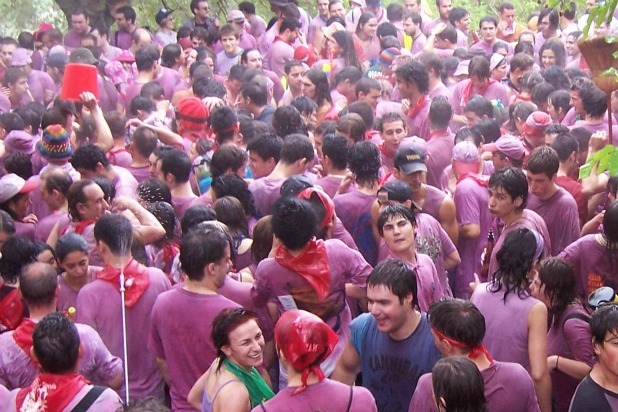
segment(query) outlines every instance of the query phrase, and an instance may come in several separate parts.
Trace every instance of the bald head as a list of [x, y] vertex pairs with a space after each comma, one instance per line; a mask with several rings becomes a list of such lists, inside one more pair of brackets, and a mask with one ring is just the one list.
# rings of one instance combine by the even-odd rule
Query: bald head
[[152, 43], [150, 35], [145, 29], [139, 28], [131, 34], [132, 40], [132, 47], [131, 47], [134, 52], [139, 49], [148, 45], [151, 45]]
[[56, 290], [58, 285], [56, 270], [49, 264], [39, 262], [35, 262], [28, 265], [23, 269], [19, 279], [19, 288], [29, 308], [38, 308], [48, 306], [55, 306]]

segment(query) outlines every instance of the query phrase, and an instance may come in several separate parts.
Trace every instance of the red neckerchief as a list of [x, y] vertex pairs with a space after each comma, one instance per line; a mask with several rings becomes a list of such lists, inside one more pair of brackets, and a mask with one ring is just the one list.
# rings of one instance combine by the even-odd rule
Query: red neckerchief
[[34, 363], [39, 367], [41, 367], [37, 359], [31, 354], [31, 350], [33, 343], [33, 332], [36, 325], [37, 324], [28, 318], [24, 318], [19, 326], [15, 330], [13, 333], [13, 338], [15, 342]]
[[385, 150], [384, 142], [381, 142], [379, 146], [378, 145], [379, 150], [386, 158], [391, 159], [394, 157], [394, 153], [393, 155], [388, 155]]
[[178, 254], [180, 250], [179, 245], [175, 242], [166, 243], [162, 246], [163, 254], [163, 258], [165, 273], [169, 273], [173, 261]]
[[273, 44], [278, 41], [281, 41], [291, 46], [293, 44], [289, 42], [284, 40], [278, 35], [274, 37]]
[[16, 410], [21, 411], [56, 412], [63, 410], [88, 383], [81, 375], [72, 373], [59, 375], [44, 373], [40, 373], [30, 386], [19, 390], [16, 397]]
[[378, 133], [376, 130], [370, 129], [372, 130], [368, 130], [365, 134], [365, 140], [372, 140], [374, 135], [379, 135], [379, 131]]
[[[483, 343], [478, 344], [478, 345], [471, 347], [471, 351], [467, 358], [476, 359], [481, 353], [485, 354], [485, 355], [490, 362], [493, 362], [493, 359], [483, 344]], [[435, 328], [432, 328], [432, 330], [437, 337], [442, 340], [445, 340], [455, 347], [465, 349], [471, 346], [467, 344], [448, 337]]]
[[299, 274], [303, 278], [311, 285], [320, 300], [325, 300], [330, 291], [330, 274], [329, 270], [325, 244], [323, 240], [317, 240], [313, 237], [300, 255], [294, 256], [281, 244], [277, 249], [275, 259], [280, 265]]
[[439, 130], [433, 131], [431, 132], [427, 141], [430, 141], [433, 137], [440, 136], [448, 136], [448, 129], [442, 129], [444, 130]]
[[107, 152], [107, 156], [111, 163], [115, 164], [116, 160], [116, 154], [124, 152], [129, 153], [127, 149], [125, 148], [119, 148], [115, 149], [111, 149]]
[[[472, 91], [473, 85], [471, 79], [470, 81], [466, 87], [465, 87], [462, 98], [463, 106], [473, 97], [473, 95]], [[496, 81], [492, 79], [488, 79], [488, 80], [484, 86], [476, 93], [473, 94], [482, 96], [492, 84]]]
[[393, 172], [391, 171], [390, 170], [379, 182], [379, 186], [383, 186], [384, 184], [388, 182], [389, 179], [393, 176]]
[[[81, 235], [88, 226], [95, 223], [95, 219], [90, 219], [92, 220], [88, 220], [82, 221], [77, 223], [75, 227], [75, 233]], [[66, 229], [65, 227], [65, 232], [68, 228], [68, 225]]]
[[[146, 268], [133, 259], [132, 258], [125, 267], [123, 272], [125, 277], [125, 306], [129, 308], [133, 307], [139, 300], [148, 287], [149, 285], [149, 277]], [[103, 280], [112, 284], [117, 291], [120, 291], [120, 278], [121, 270], [110, 265], [106, 265], [97, 275], [97, 279]]]
[[427, 96], [423, 95], [417, 102], [414, 106], [409, 108], [407, 115], [408, 117], [413, 118], [417, 115], [419, 111], [423, 108], [428, 101]]
[[[0, 323], [9, 330], [13, 330], [18, 327], [23, 318], [24, 306], [19, 289], [14, 287], [0, 302]], [[0, 288], [4, 285], [0, 280]]]
[[458, 181], [457, 179], [457, 184], [467, 178], [471, 178], [481, 186], [484, 187], [488, 187], [489, 179], [490, 176], [482, 175], [481, 175], [477, 173], [472, 173], [468, 172], [459, 177]]

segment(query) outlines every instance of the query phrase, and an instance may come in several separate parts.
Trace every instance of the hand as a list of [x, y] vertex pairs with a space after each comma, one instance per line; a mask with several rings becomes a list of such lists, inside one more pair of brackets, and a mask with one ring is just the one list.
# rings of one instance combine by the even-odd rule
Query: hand
[[45, 98], [44, 98], [46, 102], [50, 102], [53, 99], [54, 95], [54, 91], [50, 89], [45, 89]]
[[547, 356], [547, 361], [548, 369], [551, 371], [556, 370], [557, 360], [558, 362], [558, 357], [557, 355]]
[[93, 111], [98, 107], [98, 104], [96, 98], [93, 93], [89, 92], [83, 92], [80, 94], [80, 98], [84, 106], [92, 112]]
[[608, 137], [606, 131], [599, 131], [592, 134], [589, 141], [589, 152], [595, 152], [600, 150], [604, 148], [608, 143]]
[[156, 108], [158, 112], [167, 113], [171, 104], [169, 100], [161, 100], [157, 102], [156, 107]]
[[10, 89], [6, 87], [3, 87], [0, 89], [2, 94], [6, 97], [8, 97], [10, 94]]
[[225, 105], [225, 103], [222, 99], [215, 97], [207, 97], [203, 99], [202, 100], [202, 101], [208, 108], [211, 113], [216, 107], [223, 106]]
[[401, 101], [402, 107], [402, 111], [403, 113], [407, 113], [410, 107], [410, 103], [409, 99], [405, 98], [407, 99], [402, 99], [402, 103]]
[[120, 197], [116, 197], [113, 201], [113, 210], [118, 212], [122, 212], [126, 210], [131, 210], [133, 206], [134, 206], [139, 203], [135, 200], [127, 196], [118, 196]]
[[502, 20], [498, 23], [497, 29], [499, 33], [500, 32], [504, 31], [508, 26], [508, 23], [506, 21]]
[[432, 31], [432, 35], [437, 35], [442, 33], [447, 27], [447, 25], [446, 24], [441, 22], [436, 25]]
[[353, 172], [348, 171], [345, 176], [342, 180], [338, 189], [337, 194], [344, 193], [348, 191], [350, 187], [355, 181], [355, 176]]
[[471, 294], [474, 293], [475, 289], [481, 284], [481, 282], [477, 274], [475, 272], [474, 275], [474, 281], [469, 283], [469, 287]]
[[38, 223], [38, 219], [36, 215], [32, 214], [30, 214], [28, 215], [22, 219], [22, 222], [25, 223], [31, 223], [35, 224]]
[[318, 164], [317, 164], [313, 167], [312, 172], [318, 176], [318, 178], [322, 178], [323, 176], [323, 169], [322, 165]]
[[142, 125], [143, 125], [143, 123], [140, 119], [136, 118], [130, 118], [132, 119], [128, 119], [126, 123], [126, 128], [133, 126], [134, 127], [138, 127]]

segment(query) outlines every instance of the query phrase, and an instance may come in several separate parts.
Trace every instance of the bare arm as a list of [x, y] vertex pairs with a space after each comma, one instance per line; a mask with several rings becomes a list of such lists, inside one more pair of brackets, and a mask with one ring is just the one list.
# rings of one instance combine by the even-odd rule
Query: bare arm
[[456, 220], [456, 215], [455, 206], [454, 202], [450, 196], [446, 196], [443, 201], [440, 207], [438, 215], [440, 224], [454, 243], [457, 244], [458, 237], [459, 231], [458, 226]]
[[539, 302], [533, 306], [528, 315], [528, 349], [531, 368], [531, 376], [533, 380], [539, 406], [542, 412], [551, 412], [551, 381], [547, 361], [547, 308], [543, 303]]
[[133, 213], [139, 222], [140, 226], [137, 230], [145, 245], [155, 242], [165, 236], [165, 230], [155, 216], [148, 211], [137, 201], [126, 196], [120, 196], [114, 200], [114, 208], [119, 211], [129, 210]]
[[337, 363], [335, 370], [332, 375], [332, 379], [353, 386], [357, 375], [361, 369], [361, 364], [359, 355], [350, 342], [348, 342], [341, 357]]
[[197, 410], [202, 410], [202, 403], [203, 395], [208, 377], [209, 371], [206, 371], [195, 383], [191, 389], [188, 395], [187, 400], [192, 407]]
[[165, 127], [159, 127], [149, 124], [141, 122], [139, 119], [131, 119], [127, 121], [127, 126], [131, 125], [136, 126], [143, 126], [148, 128], [154, 131], [161, 142], [166, 145], [179, 147], [183, 147], [183, 138], [178, 134], [172, 131]]
[[459, 227], [459, 236], [460, 236], [467, 239], [477, 239], [480, 234], [480, 226], [479, 224], [471, 223], [473, 224], [468, 224], [460, 226]]
[[83, 92], [80, 97], [85, 107], [89, 109], [94, 123], [97, 137], [97, 141], [93, 143], [105, 152], [109, 151], [113, 145], [113, 139], [111, 131], [104, 117], [104, 115], [94, 95], [89, 92]]
[[577, 380], [581, 380], [590, 372], [592, 368], [584, 362], [575, 360], [560, 356], [552, 355], [547, 358], [548, 368], [552, 368], [570, 376]]
[[105, 382], [105, 386], [107, 386], [114, 390], [118, 390], [121, 386], [124, 381], [124, 375], [122, 369], [115, 377]]
[[448, 256], [444, 256], [444, 261], [445, 269], [448, 270], [452, 270], [456, 268], [461, 262], [461, 258], [458, 251], [456, 250]]

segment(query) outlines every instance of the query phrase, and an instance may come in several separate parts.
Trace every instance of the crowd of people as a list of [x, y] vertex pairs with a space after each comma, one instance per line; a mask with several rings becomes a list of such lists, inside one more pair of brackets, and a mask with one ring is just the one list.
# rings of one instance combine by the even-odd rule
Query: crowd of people
[[[66, 34], [44, 22], [36, 32], [0, 38], [0, 275], [0, 409], [7, 411], [442, 411], [618, 411], [618, 297], [618, 179], [613, 158], [579, 173], [587, 160], [599, 157], [618, 130], [618, 95], [609, 96], [596, 85], [577, 44], [596, 2], [588, 0], [586, 11], [569, 2], [562, 9], [544, 8], [524, 21], [509, 1], [471, 26], [471, 11], [443, 0], [424, 8], [419, 0], [405, 0], [383, 7], [379, 0], [316, 0], [317, 15], [312, 17], [294, 0], [269, 0], [273, 18], [267, 23], [246, 0], [215, 16], [207, 0], [192, 0], [189, 7], [194, 17], [178, 27], [172, 9], [162, 8], [155, 14], [156, 28], [141, 26], [132, 6], [112, 10], [116, 31], [101, 25], [81, 7], [72, 12]], [[618, 19], [592, 23], [589, 36], [607, 37], [618, 33]], [[68, 99], [65, 91], [92, 83], [77, 75], [84, 66], [96, 67], [96, 85]], [[601, 288], [611, 296], [601, 305], [590, 306], [588, 296]]]

